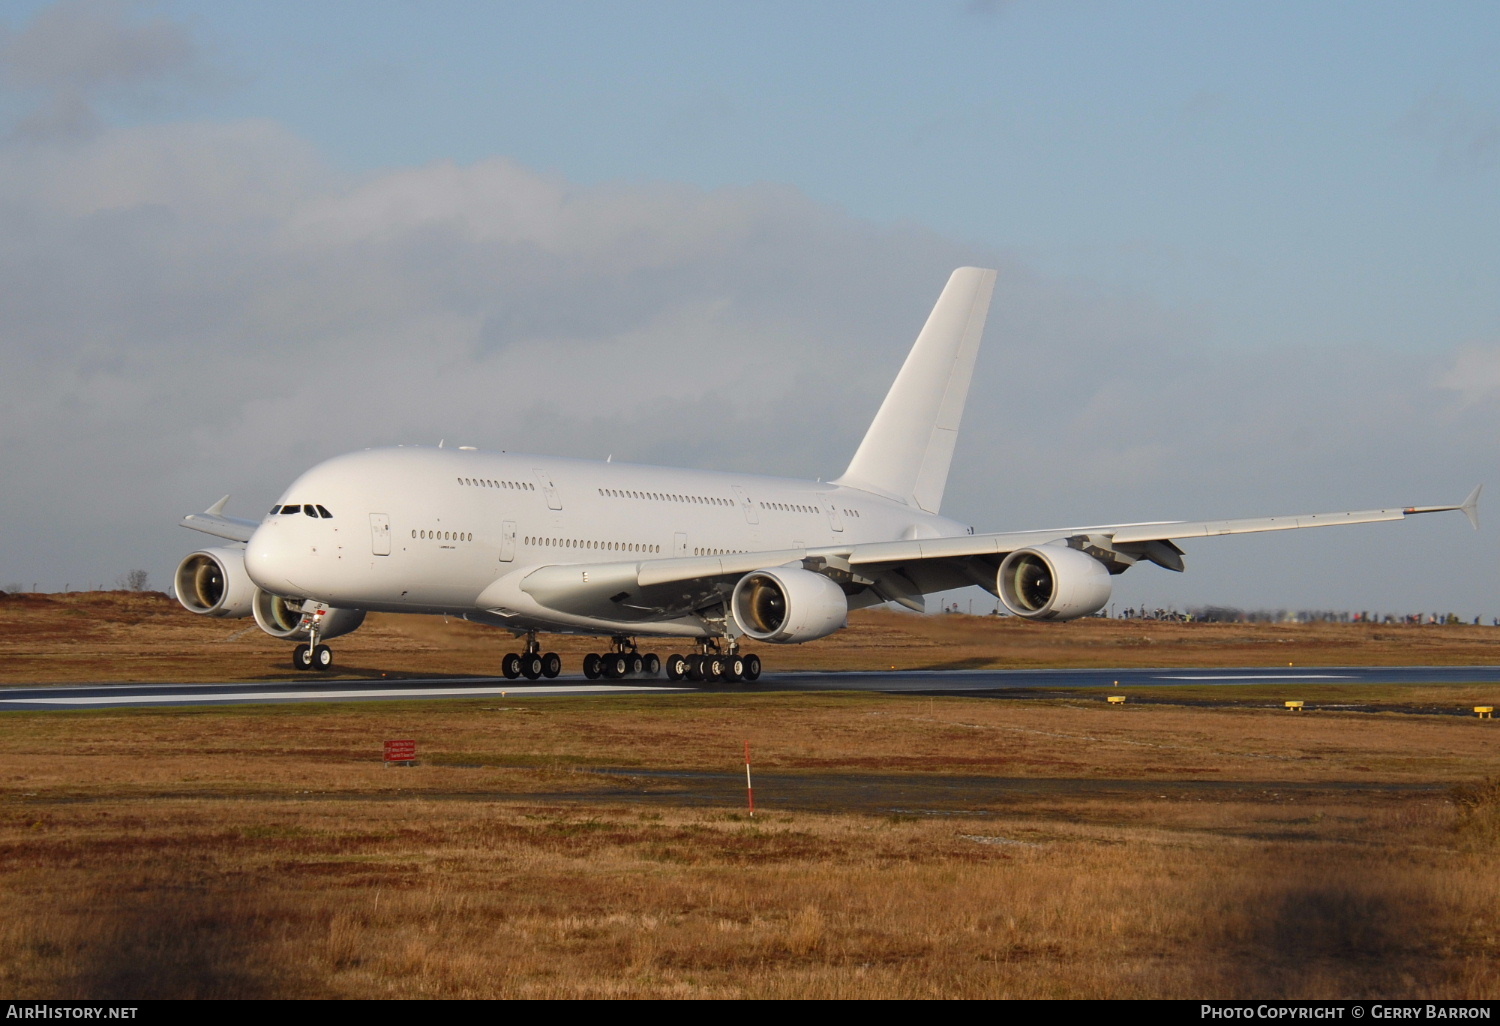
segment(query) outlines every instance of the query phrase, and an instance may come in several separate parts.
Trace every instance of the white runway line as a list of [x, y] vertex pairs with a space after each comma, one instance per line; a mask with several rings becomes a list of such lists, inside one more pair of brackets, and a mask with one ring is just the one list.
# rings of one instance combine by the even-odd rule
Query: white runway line
[[7, 699], [0, 693], [0, 701], [7, 704], [92, 705], [151, 703], [170, 704], [288, 699], [321, 699], [472, 696], [496, 696], [519, 697], [571, 693], [633, 693], [682, 691], [690, 688], [643, 686], [572, 685], [547, 687], [393, 689], [320, 691], [237, 692], [208, 694], [61, 697]]
[[1334, 679], [1356, 680], [1358, 675], [1280, 673], [1268, 675], [1186, 675], [1158, 676], [1152, 679], [1165, 680], [1189, 680], [1212, 681], [1248, 680], [1287, 681]]

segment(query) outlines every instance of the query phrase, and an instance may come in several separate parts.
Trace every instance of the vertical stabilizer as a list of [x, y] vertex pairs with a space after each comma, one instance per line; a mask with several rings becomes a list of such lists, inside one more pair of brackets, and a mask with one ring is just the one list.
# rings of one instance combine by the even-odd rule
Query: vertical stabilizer
[[844, 475], [833, 483], [894, 497], [932, 514], [939, 511], [995, 280], [995, 270], [966, 267], [954, 271]]

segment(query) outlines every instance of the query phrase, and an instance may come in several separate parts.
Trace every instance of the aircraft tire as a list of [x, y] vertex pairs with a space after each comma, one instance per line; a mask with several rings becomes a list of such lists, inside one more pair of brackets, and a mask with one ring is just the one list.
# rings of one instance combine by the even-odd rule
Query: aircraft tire
[[533, 653], [522, 657], [522, 674], [529, 680], [538, 680], [542, 674], [542, 657]]
[[312, 668], [312, 658], [310, 646], [304, 643], [296, 646], [293, 651], [292, 660], [293, 667], [301, 672]]
[[759, 679], [762, 667], [760, 657], [753, 653], [744, 656], [744, 670], [742, 675], [744, 680], [748, 682], [753, 682]]
[[725, 668], [724, 679], [728, 682], [738, 682], [743, 680], [746, 666], [744, 658], [736, 655], [725, 658]]
[[502, 674], [508, 679], [513, 680], [521, 677], [521, 657], [515, 653], [507, 653], [502, 660]]
[[330, 647], [324, 644], [319, 644], [312, 650], [311, 657], [312, 668], [318, 671], [328, 671], [333, 665], [333, 654]]
[[662, 662], [658, 655], [654, 653], [650, 653], [645, 656], [643, 662], [643, 671], [647, 676], [652, 677], [658, 676], [662, 667]]
[[688, 680], [696, 682], [704, 681], [703, 670], [705, 660], [703, 656], [699, 655], [689, 655], [686, 661], [686, 670], [685, 675]]
[[705, 681], [712, 682], [720, 682], [727, 679], [727, 659], [721, 656], [712, 656], [705, 660], [702, 672]]
[[601, 663], [601, 657], [595, 653], [590, 653], [584, 657], [583, 664], [583, 672], [586, 678], [590, 680], [598, 680], [603, 674]]
[[666, 661], [667, 678], [671, 681], [680, 681], [687, 675], [687, 660], [679, 654], [670, 654]]
[[541, 657], [542, 661], [542, 674], [548, 679], [554, 679], [560, 675], [562, 668], [562, 661], [559, 655], [555, 653], [547, 653]]
[[624, 658], [627, 660], [627, 673], [639, 675], [644, 670], [645, 661], [643, 657], [638, 654], [633, 654]]

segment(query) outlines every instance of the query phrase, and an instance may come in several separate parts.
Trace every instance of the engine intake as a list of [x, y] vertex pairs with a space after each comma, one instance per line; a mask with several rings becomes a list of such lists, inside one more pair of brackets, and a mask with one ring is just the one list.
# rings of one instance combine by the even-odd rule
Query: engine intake
[[319, 640], [324, 641], [350, 633], [362, 625], [365, 617], [365, 610], [333, 608], [319, 603], [277, 595], [258, 589], [253, 602], [253, 612], [257, 625], [266, 633], [279, 639], [305, 638], [308, 632], [302, 625], [305, 616], [311, 614], [317, 619]]
[[1109, 572], [1103, 564], [1085, 553], [1061, 544], [1049, 544], [1014, 551], [1001, 563], [997, 576], [998, 593], [1005, 606], [1016, 615], [1033, 620], [1070, 620], [1096, 612], [1108, 602], [1112, 588]]
[[201, 549], [190, 554], [179, 564], [174, 579], [174, 590], [179, 603], [192, 613], [225, 618], [241, 618], [252, 614], [251, 608], [257, 589], [245, 570], [243, 550], [225, 547]]
[[736, 621], [747, 636], [761, 642], [794, 644], [822, 638], [847, 625], [848, 601], [842, 589], [827, 577], [804, 569], [783, 567], [753, 571], [738, 582], [731, 598], [731, 607]]

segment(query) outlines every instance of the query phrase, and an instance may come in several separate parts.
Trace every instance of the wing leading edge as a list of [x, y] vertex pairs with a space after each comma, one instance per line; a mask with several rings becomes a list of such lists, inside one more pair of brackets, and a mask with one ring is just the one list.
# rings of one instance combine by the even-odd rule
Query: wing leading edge
[[230, 497], [226, 495], [202, 513], [189, 514], [180, 520], [178, 525], [197, 531], [227, 540], [244, 543], [248, 542], [258, 525], [256, 521], [224, 515], [223, 511]]

